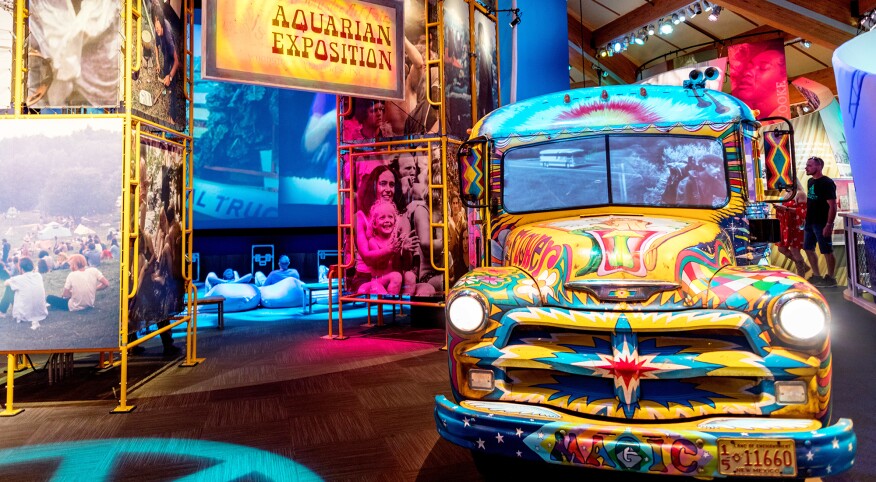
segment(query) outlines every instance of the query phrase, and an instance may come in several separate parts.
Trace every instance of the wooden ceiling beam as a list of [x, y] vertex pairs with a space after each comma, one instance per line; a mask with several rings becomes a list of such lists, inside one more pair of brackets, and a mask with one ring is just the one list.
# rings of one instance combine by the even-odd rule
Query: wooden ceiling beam
[[809, 10], [847, 25], [854, 25], [854, 20], [851, 14], [851, 2], [848, 0], [788, 0], [788, 2]]
[[629, 33], [634, 30], [650, 23], [654, 23], [661, 18], [689, 5], [693, 0], [651, 0], [642, 6], [635, 9], [629, 13], [621, 16], [613, 21], [594, 31], [592, 38], [595, 46], [602, 46], [613, 40]]
[[876, 8], [876, 0], [859, 0], [859, 15], [870, 11]]
[[[847, 31], [817, 20], [808, 15], [797, 10], [786, 8], [770, 1], [758, 0], [715, 0], [714, 3], [747, 17], [760, 24], [772, 25], [796, 37], [806, 38], [812, 42], [830, 49], [835, 49], [840, 45], [852, 38], [853, 34]], [[809, 2], [800, 2], [804, 4]]]
[[619, 54], [616, 54], [610, 57], [597, 57], [597, 53], [593, 46], [591, 41], [593, 34], [588, 28], [581, 24], [579, 20], [569, 14], [567, 18], [570, 47], [570, 65], [574, 68], [579, 68], [582, 72], [586, 72], [585, 68], [591, 68], [581, 55], [573, 46], [574, 45], [591, 57], [597, 59], [607, 71], [614, 73], [626, 83], [632, 83], [636, 81], [637, 67], [634, 63], [624, 56]]

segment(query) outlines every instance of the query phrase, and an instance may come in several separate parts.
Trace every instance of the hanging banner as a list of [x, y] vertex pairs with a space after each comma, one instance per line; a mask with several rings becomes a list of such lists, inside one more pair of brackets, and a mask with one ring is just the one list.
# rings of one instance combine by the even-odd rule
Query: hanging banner
[[122, 26], [121, 3], [117, 0], [97, 0], [82, 2], [78, 10], [74, 9], [73, 2], [62, 2], [50, 0], [31, 0], [28, 5], [27, 72], [27, 94], [26, 103], [28, 107], [115, 107], [119, 105]]
[[11, 93], [13, 60], [12, 54], [13, 42], [13, 33], [14, 3], [10, 3], [0, 2], [0, 110], [9, 108], [12, 102]]
[[805, 77], [799, 77], [791, 82], [794, 87], [806, 98], [808, 103], [813, 111], [817, 111], [827, 106], [834, 100], [834, 96], [828, 87]]
[[203, 5], [203, 56], [202, 75], [206, 78], [308, 90], [393, 99], [403, 99], [403, 2], [399, 0], [280, 0], [273, 2], [254, 2], [246, 0], [204, 0]]
[[787, 73], [783, 39], [778, 38], [761, 42], [733, 45], [728, 48], [728, 54], [730, 69], [731, 94], [739, 98], [751, 108], [760, 111], [758, 118], [781, 116], [790, 119], [790, 112]]
[[428, 13], [422, 0], [404, 0], [404, 62], [402, 70], [406, 73], [403, 83], [403, 99], [385, 102], [359, 98], [346, 99], [339, 110], [345, 113], [343, 121], [338, 124], [342, 143], [358, 143], [364, 140], [384, 140], [393, 137], [427, 135], [437, 132], [439, 125], [439, 108], [428, 101], [440, 99], [440, 69], [433, 64], [427, 69], [426, 60], [439, 58], [437, 29], [431, 28], [427, 39], [426, 18], [437, 18], [437, 9], [430, 4]]
[[443, 7], [444, 31], [444, 47], [445, 90], [447, 126], [448, 134], [458, 139], [467, 139], [467, 130], [472, 127], [472, 94], [470, 61], [472, 48], [469, 35], [469, 5], [463, 0], [445, 0]]
[[713, 90], [722, 91], [724, 84], [725, 74], [727, 66], [727, 57], [720, 58], [694, 64], [669, 71], [660, 73], [636, 82], [637, 84], [682, 86], [684, 81], [689, 80], [689, 76], [690, 72], [696, 69], [702, 71], [709, 67], [717, 68], [720, 72], [718, 78], [714, 80], [706, 81], [706, 87]]
[[487, 16], [476, 9], [474, 20], [475, 25], [476, 81], [476, 121], [488, 113], [498, 108], [499, 95], [498, 90], [498, 72], [496, 23]]

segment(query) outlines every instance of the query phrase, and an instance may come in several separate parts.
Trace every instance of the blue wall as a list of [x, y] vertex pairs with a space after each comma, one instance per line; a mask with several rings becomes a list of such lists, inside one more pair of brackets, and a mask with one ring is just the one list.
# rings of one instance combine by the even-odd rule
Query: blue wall
[[[517, 5], [521, 12], [521, 23], [517, 25], [518, 33], [518, 80], [517, 101], [569, 88], [569, 56], [567, 18], [567, 2], [558, 0], [518, 0]], [[501, 93], [502, 105], [509, 104], [511, 73], [511, 29], [509, 23], [513, 17], [510, 12], [500, 12], [498, 16], [500, 43]], [[499, 0], [499, 9], [511, 9], [511, 0]]]

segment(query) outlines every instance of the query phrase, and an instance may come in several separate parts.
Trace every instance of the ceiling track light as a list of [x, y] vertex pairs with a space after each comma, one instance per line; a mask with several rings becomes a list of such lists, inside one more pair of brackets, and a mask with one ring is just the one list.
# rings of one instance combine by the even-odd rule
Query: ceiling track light
[[651, 36], [655, 34], [656, 32], [656, 30], [654, 24], [649, 24], [646, 29], [648, 35]]
[[673, 13], [671, 17], [672, 24], [675, 25], [677, 25], [682, 22], [681, 21], [679, 16], [678, 13]]
[[666, 19], [662, 19], [660, 25], [659, 30], [661, 34], [666, 35], [672, 33], [674, 29], [671, 22]]
[[804, 48], [808, 48], [807, 49], [811, 47], [811, 42], [808, 40], [804, 39], [802, 41], [801, 39], [801, 44]]
[[708, 17], [709, 21], [717, 21], [720, 14], [723, 9], [720, 5], [716, 5], [714, 6], [713, 6], [711, 11]]
[[709, 12], [713, 9], [713, 5], [708, 1], [706, 0], [701, 1], [703, 8], [704, 11]]

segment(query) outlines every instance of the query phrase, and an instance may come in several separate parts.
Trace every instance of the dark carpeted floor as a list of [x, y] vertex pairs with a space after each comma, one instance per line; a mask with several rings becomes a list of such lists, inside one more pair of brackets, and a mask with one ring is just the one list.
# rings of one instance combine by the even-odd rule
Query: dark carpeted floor
[[[438, 437], [434, 426], [433, 401], [436, 394], [449, 395], [446, 352], [441, 350], [442, 330], [436, 327], [411, 326], [403, 315], [384, 327], [363, 327], [364, 315], [344, 310], [346, 341], [323, 340], [327, 330], [325, 309], [306, 315], [294, 309], [227, 313], [224, 331], [215, 330], [215, 315], [201, 315], [198, 352], [207, 361], [190, 369], [162, 360], [159, 340], [149, 342], [145, 356], [132, 358], [132, 384], [129, 400], [137, 409], [129, 414], [109, 414], [116, 404], [108, 395], [119, 382], [117, 368], [101, 373], [93, 368], [94, 361], [79, 357], [74, 374], [52, 388], [40, 387], [40, 375], [25, 374], [16, 379], [16, 406], [26, 408], [24, 413], [0, 421], [0, 481], [84, 480], [166, 481], [193, 475], [193, 480], [287, 480], [444, 481], [584, 479], [626, 481], [643, 478], [606, 472], [501, 461], [475, 461], [469, 452]], [[852, 471], [829, 480], [846, 481], [876, 481], [876, 435], [872, 398], [876, 316], [842, 299], [839, 288], [826, 292], [833, 310], [834, 416], [854, 419], [859, 440], [857, 464]], [[136, 375], [138, 364], [157, 366], [157, 376]], [[676, 478], [645, 478], [649, 480], [680, 480]]]

